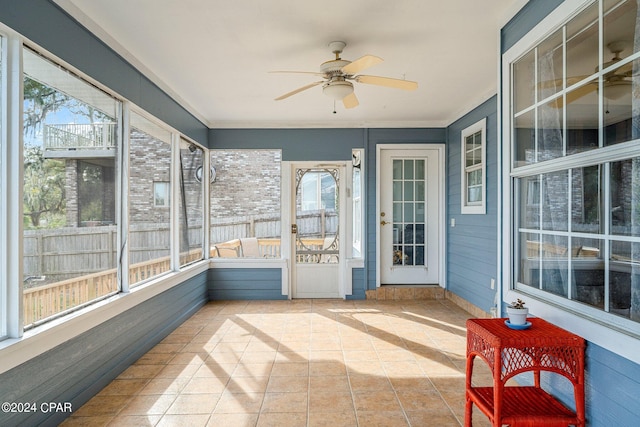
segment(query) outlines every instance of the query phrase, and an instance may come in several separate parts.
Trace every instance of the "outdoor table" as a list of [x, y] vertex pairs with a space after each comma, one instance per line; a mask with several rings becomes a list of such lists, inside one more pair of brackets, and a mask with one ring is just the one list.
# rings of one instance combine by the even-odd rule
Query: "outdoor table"
[[[519, 330], [512, 329], [505, 324], [506, 319], [467, 319], [466, 401], [465, 410], [465, 426], [470, 427], [472, 423], [472, 409], [474, 404], [488, 417], [493, 426], [507, 424], [511, 426], [585, 426], [584, 381], [584, 358], [585, 340], [540, 318], [529, 318], [530, 328]], [[570, 381], [574, 388], [575, 411], [569, 409], [541, 387], [540, 380], [541, 371], [552, 372], [563, 376]], [[477, 355], [488, 365], [493, 377], [493, 386], [474, 387], [472, 381], [474, 360]], [[534, 386], [507, 386], [506, 382], [514, 376], [526, 372], [533, 372]]]

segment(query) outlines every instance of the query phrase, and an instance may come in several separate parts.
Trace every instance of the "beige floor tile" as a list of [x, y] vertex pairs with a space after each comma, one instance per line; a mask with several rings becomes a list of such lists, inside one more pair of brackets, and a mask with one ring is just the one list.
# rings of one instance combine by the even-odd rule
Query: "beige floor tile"
[[308, 427], [352, 427], [357, 425], [355, 412], [352, 410], [345, 412], [309, 412], [309, 418]]
[[228, 380], [225, 392], [230, 393], [265, 393], [270, 377], [268, 376], [246, 376], [244, 377], [233, 377]]
[[354, 391], [353, 394], [356, 411], [360, 412], [361, 411], [401, 411], [400, 403], [398, 401], [395, 394], [392, 390], [361, 390], [359, 391]]
[[307, 413], [307, 409], [308, 392], [274, 393], [267, 392], [264, 396], [264, 400], [262, 405], [261, 412], [294, 413]]
[[108, 425], [108, 427], [151, 427], [156, 426], [162, 417], [162, 415], [120, 415], [114, 418]]
[[[249, 426], [331, 426], [457, 426], [462, 425], [464, 416], [465, 322], [469, 315], [447, 301], [389, 301], [296, 300], [292, 301], [213, 302], [208, 304], [131, 366], [62, 424], [66, 426], [128, 425]], [[484, 363], [475, 363], [474, 375], [475, 383], [491, 382], [490, 375]], [[487, 418], [474, 407], [474, 425], [488, 426]]]
[[114, 380], [99, 392], [97, 396], [124, 395], [134, 395], [139, 393], [147, 384], [151, 380], [143, 378], [138, 379], [134, 378], [132, 379], [118, 379]]
[[94, 416], [116, 416], [128, 403], [130, 398], [127, 396], [95, 396], [75, 412], [74, 415], [79, 417]]
[[206, 426], [210, 415], [200, 414], [187, 414], [183, 415], [173, 414], [167, 414], [161, 418], [156, 427], [202, 427]]
[[184, 387], [188, 383], [189, 379], [187, 378], [155, 378], [150, 380], [146, 385], [139, 393], [141, 395], [170, 394], [178, 394]]
[[218, 402], [213, 412], [215, 414], [259, 413], [261, 408], [264, 397], [264, 393], [249, 392], [239, 393], [232, 393], [228, 392], [223, 393]]
[[358, 391], [371, 391], [376, 390], [391, 391], [392, 387], [389, 379], [385, 376], [376, 376], [363, 374], [359, 375], [358, 374], [354, 375], [349, 374], [349, 380], [351, 388], [354, 392]]
[[307, 360], [303, 362], [278, 362], [274, 363], [271, 375], [276, 376], [309, 376], [309, 364]]
[[313, 376], [309, 377], [309, 388], [310, 392], [319, 391], [349, 392], [350, 392], [350, 386], [348, 378], [346, 375], [341, 375], [339, 376]]
[[115, 418], [112, 416], [94, 416], [88, 417], [76, 416], [75, 414], [63, 421], [59, 426], [68, 427], [101, 427], [106, 426]]
[[221, 395], [220, 393], [209, 393], [205, 394], [179, 394], [167, 411], [167, 414], [210, 414], [215, 407]]
[[344, 363], [337, 361], [310, 361], [309, 364], [309, 376], [325, 376], [346, 375], [347, 373], [346, 367]]
[[313, 413], [314, 412], [346, 412], [353, 411], [354, 407], [351, 392], [322, 391], [314, 390], [309, 393], [309, 412]]
[[164, 395], [140, 395], [133, 398], [131, 400], [122, 410], [119, 415], [161, 415], [166, 412], [176, 399], [176, 395]]
[[266, 391], [267, 393], [280, 392], [307, 392], [309, 385], [309, 378], [304, 376], [271, 376], [267, 385]]
[[261, 413], [258, 419], [257, 427], [307, 427], [307, 413]]
[[[357, 415], [358, 425], [362, 426], [381, 427], [400, 427], [409, 426], [407, 419], [402, 411], [359, 411], [355, 414]], [[426, 426], [431, 426], [436, 424], [426, 424]]]
[[224, 377], [220, 378], [214, 377], [192, 377], [182, 390], [181, 393], [186, 394], [218, 393], [219, 394], [225, 390], [229, 377]]
[[215, 414], [215, 413], [211, 415], [207, 427], [255, 427], [258, 419], [258, 414], [247, 413], [231, 414]]

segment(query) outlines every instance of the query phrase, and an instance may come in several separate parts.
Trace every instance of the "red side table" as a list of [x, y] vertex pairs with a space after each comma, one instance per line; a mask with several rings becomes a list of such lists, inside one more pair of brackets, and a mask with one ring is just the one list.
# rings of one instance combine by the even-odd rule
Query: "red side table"
[[[539, 318], [529, 318], [531, 328], [524, 330], [513, 330], [505, 324], [505, 319], [467, 319], [466, 403], [465, 410], [465, 426], [470, 427], [472, 423], [472, 408], [474, 403], [488, 418], [494, 427], [507, 424], [512, 427], [521, 426], [585, 426], [584, 381], [584, 355], [585, 343], [584, 339]], [[567, 378], [573, 384], [576, 412], [567, 408], [550, 394], [540, 387], [540, 371], [554, 372]], [[473, 364], [476, 355], [488, 364], [493, 376], [493, 387], [472, 387]], [[506, 386], [505, 382], [514, 376], [526, 372], [534, 372], [534, 386]]]

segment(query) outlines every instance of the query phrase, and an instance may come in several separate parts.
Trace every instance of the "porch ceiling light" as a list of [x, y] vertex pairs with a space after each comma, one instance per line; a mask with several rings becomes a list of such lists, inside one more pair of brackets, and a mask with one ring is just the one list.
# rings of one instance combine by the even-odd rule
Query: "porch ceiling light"
[[325, 83], [323, 86], [323, 93], [327, 96], [337, 101], [339, 101], [343, 99], [347, 96], [353, 93], [353, 84], [350, 82], [343, 79], [335, 79]]

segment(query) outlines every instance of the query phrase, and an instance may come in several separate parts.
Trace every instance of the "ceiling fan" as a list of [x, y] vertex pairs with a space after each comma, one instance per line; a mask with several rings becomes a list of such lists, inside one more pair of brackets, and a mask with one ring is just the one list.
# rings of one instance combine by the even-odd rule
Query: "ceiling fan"
[[354, 108], [360, 104], [354, 92], [353, 81], [360, 83], [369, 84], [407, 90], [414, 90], [419, 86], [416, 82], [392, 78], [358, 74], [363, 70], [384, 61], [380, 58], [372, 55], [366, 55], [354, 61], [343, 60], [340, 55], [347, 43], [340, 41], [329, 42], [329, 47], [336, 58], [325, 62], [320, 65], [320, 72], [292, 71], [272, 71], [272, 73], [286, 73], [307, 74], [320, 76], [325, 79], [314, 82], [275, 98], [276, 101], [282, 100], [313, 87], [321, 85], [324, 94], [338, 101], [342, 100], [345, 108]]
[[[630, 93], [629, 89], [632, 84], [632, 63], [630, 62], [618, 68], [603, 75], [605, 91], [605, 98], [613, 100], [619, 99], [627, 93]], [[567, 93], [566, 98], [566, 103], [571, 103], [580, 98], [594, 91], [598, 90], [598, 81], [592, 81]], [[626, 42], [622, 41], [616, 41], [608, 44], [607, 46], [613, 55], [612, 59], [602, 65], [602, 69], [608, 68], [621, 60], [620, 53], [625, 50]], [[541, 83], [541, 88], [553, 88], [562, 87], [563, 80], [559, 79]], [[573, 85], [591, 76], [590, 75], [567, 77], [567, 86]], [[558, 108], [562, 107], [562, 98], [553, 101], [553, 106]], [[600, 68], [596, 66], [594, 72], [598, 72]]]

